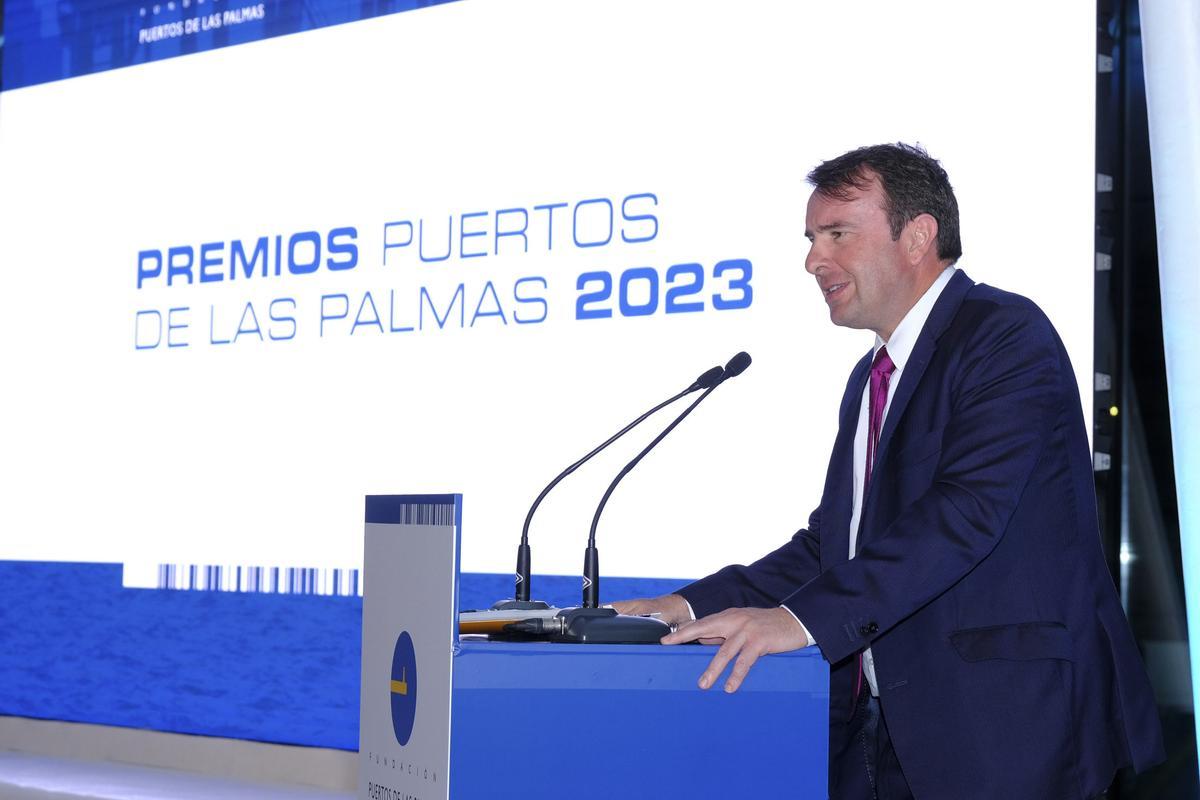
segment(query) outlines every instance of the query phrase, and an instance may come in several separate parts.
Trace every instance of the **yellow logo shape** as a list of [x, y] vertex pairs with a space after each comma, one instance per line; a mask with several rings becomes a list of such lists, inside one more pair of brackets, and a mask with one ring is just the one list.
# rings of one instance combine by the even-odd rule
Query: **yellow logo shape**
[[397, 694], [404, 695], [408, 695], [408, 684], [406, 678], [406, 668], [402, 668], [402, 675], [401, 680], [391, 680], [391, 692]]

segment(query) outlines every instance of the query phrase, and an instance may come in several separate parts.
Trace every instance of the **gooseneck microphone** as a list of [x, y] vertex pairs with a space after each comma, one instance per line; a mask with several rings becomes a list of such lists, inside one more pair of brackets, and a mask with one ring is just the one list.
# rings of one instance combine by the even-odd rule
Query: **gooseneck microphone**
[[685, 396], [700, 390], [710, 391], [723, 380], [726, 368], [715, 366], [702, 374], [687, 388], [655, 406], [634, 420], [586, 455], [574, 462], [553, 479], [537, 496], [526, 516], [518, 549], [515, 579], [515, 600], [498, 602], [493, 608], [516, 609], [548, 608], [548, 604], [541, 601], [530, 601], [531, 552], [528, 540], [528, 531], [535, 512], [548, 493], [560, 482], [589, 460], [655, 413]]
[[621, 470], [608, 487], [595, 511], [585, 554], [583, 573], [583, 608], [594, 609], [599, 607], [599, 577], [598, 554], [595, 544], [597, 526], [601, 515], [609, 498], [620, 481], [664, 438], [710, 394], [724, 381], [741, 374], [751, 364], [751, 357], [744, 351], [736, 354], [725, 366], [719, 378], [703, 389], [703, 394], [693, 402], [651, 442]]

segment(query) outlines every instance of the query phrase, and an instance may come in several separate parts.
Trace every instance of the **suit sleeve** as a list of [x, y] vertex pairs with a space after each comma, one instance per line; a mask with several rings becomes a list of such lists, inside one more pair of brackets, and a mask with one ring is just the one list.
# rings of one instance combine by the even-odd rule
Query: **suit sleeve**
[[740, 565], [728, 566], [677, 591], [691, 606], [698, 619], [732, 607], [769, 607], [779, 605], [781, 601], [816, 575], [819, 570], [820, 541], [819, 537], [820, 517], [818, 508], [810, 516], [808, 526], [794, 534], [786, 544], [748, 566]]
[[[967, 347], [951, 390], [951, 413], [942, 435], [942, 448], [930, 486], [882, 531], [871, 534], [856, 557], [815, 577], [782, 601], [808, 628], [831, 664], [869, 646], [873, 640], [953, 586], [997, 546], [1056, 423], [1065, 411], [1062, 381], [1075, 378], [1060, 352], [1052, 328], [1040, 311], [1031, 306], [1002, 306], [982, 322]], [[881, 470], [878, 478], [886, 480], [888, 472]]]

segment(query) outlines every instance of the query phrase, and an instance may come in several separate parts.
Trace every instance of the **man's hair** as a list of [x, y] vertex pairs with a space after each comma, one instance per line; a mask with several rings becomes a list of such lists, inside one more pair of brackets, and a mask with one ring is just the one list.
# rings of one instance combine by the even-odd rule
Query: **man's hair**
[[906, 224], [921, 214], [929, 214], [938, 221], [937, 250], [939, 259], [954, 262], [961, 256], [958, 205], [946, 172], [922, 147], [899, 143], [862, 147], [820, 164], [809, 173], [807, 179], [822, 196], [842, 200], [848, 200], [852, 189], [867, 190], [876, 175], [887, 201], [884, 210], [888, 217], [893, 240], [897, 240]]

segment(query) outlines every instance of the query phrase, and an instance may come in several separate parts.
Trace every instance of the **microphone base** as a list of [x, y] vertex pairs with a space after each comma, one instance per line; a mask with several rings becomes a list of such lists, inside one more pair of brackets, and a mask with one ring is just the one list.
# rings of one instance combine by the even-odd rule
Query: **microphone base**
[[587, 644], [659, 644], [661, 639], [672, 631], [666, 622], [653, 618], [618, 614], [614, 608], [575, 608], [562, 610], [557, 616], [562, 619], [562, 630], [548, 637], [553, 642]]
[[498, 601], [492, 605], [490, 610], [497, 611], [505, 611], [509, 610], [518, 611], [541, 610], [547, 610], [553, 608], [546, 601], [538, 600], [524, 600], [506, 599]]

